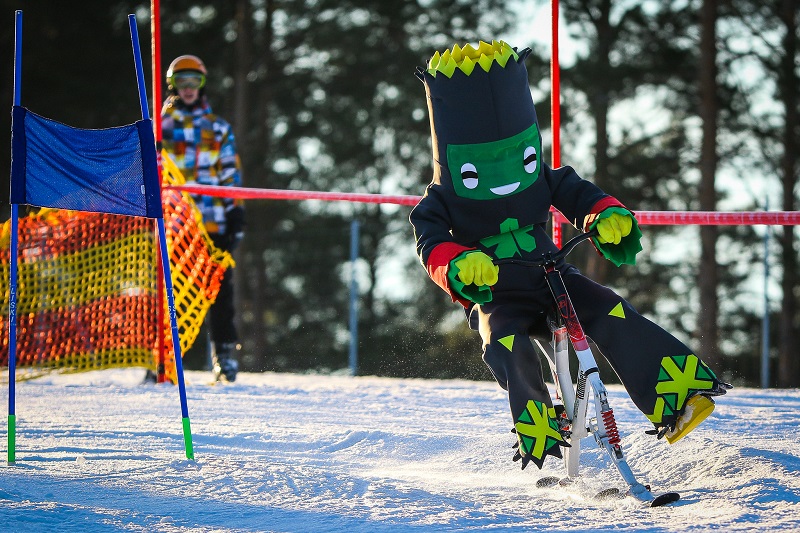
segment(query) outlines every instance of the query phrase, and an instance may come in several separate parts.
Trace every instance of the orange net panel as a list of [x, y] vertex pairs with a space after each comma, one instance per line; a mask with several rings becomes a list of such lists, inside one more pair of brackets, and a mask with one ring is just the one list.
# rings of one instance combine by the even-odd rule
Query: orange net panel
[[[189, 349], [197, 337], [208, 309], [216, 298], [225, 270], [235, 265], [231, 254], [215, 247], [202, 222], [202, 216], [189, 194], [169, 190], [163, 192], [164, 218], [171, 264], [171, 274], [174, 287], [175, 303], [182, 354]], [[174, 383], [176, 379], [171, 330], [165, 302], [164, 321], [166, 360], [166, 376]], [[184, 177], [166, 153], [162, 151], [163, 184], [180, 185], [185, 183]]]
[[[43, 209], [19, 220], [17, 361], [18, 379], [29, 379], [51, 372], [77, 372], [118, 367], [143, 367], [155, 369], [158, 352], [157, 307], [160, 300], [166, 306], [166, 298], [158, 299], [155, 221], [143, 218], [59, 210]], [[181, 346], [186, 352], [196, 339], [208, 308], [216, 297], [222, 275], [234, 262], [229, 254], [215, 248], [199, 219], [195, 204], [187, 194], [165, 191], [162, 197]], [[1, 365], [8, 367], [8, 320], [10, 233], [10, 220], [0, 229], [0, 303]], [[163, 317], [165, 366], [168, 379], [176, 381], [168, 316], [165, 310]], [[164, 183], [181, 184], [185, 180], [165, 156]]]

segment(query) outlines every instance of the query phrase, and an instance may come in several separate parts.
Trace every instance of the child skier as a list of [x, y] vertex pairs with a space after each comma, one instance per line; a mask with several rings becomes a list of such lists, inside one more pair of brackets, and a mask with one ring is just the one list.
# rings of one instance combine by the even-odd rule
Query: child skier
[[[492, 42], [434, 53], [426, 69], [417, 68], [417, 77], [425, 84], [431, 127], [434, 169], [432, 182], [410, 216], [420, 260], [433, 281], [470, 312], [477, 313], [485, 363], [507, 394], [520, 448], [514, 460], [522, 458], [522, 467], [533, 461], [540, 469], [547, 455], [561, 457], [560, 446], [568, 446], [569, 432], [560, 430], [536, 353], [529, 337], [530, 328], [554, 305], [542, 271], [513, 264], [495, 266], [494, 259], [535, 258], [557, 249], [545, 230], [551, 205], [556, 206], [582, 232], [596, 228], [600, 234], [593, 241], [598, 251], [616, 265], [634, 264], [642, 236], [634, 215], [623, 204], [581, 177], [570, 167], [551, 169], [542, 161], [541, 138], [524, 62], [531, 49], [518, 51], [504, 42]], [[710, 414], [715, 404], [709, 397], [724, 394], [731, 385], [722, 382], [687, 346], [644, 317], [619, 295], [581, 275], [576, 268], [563, 262], [558, 268], [586, 333], [609, 361], [635, 404], [655, 426], [655, 433], [675, 443]]]

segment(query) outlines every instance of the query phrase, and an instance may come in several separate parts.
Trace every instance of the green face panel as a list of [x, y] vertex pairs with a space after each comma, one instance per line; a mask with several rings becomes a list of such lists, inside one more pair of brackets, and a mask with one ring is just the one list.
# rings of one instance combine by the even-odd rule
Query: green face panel
[[491, 200], [518, 193], [524, 190], [534, 183], [539, 176], [541, 164], [541, 142], [537, 124], [532, 126], [516, 135], [501, 140], [475, 144], [451, 144], [447, 146], [448, 167], [456, 194], [460, 197], [476, 200]]

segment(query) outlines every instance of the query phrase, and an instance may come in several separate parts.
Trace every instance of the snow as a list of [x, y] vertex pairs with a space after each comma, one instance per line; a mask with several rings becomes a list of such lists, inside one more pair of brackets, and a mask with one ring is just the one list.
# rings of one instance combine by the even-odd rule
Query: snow
[[[178, 390], [170, 385], [141, 384], [142, 369], [121, 369], [71, 375], [56, 375], [17, 384], [17, 462], [13, 465], [0, 464], [0, 530], [12, 532], [356, 532], [525, 531], [796, 531], [800, 530], [800, 390], [735, 389], [719, 400], [716, 412], [689, 436], [672, 446], [643, 433], [650, 425], [626, 397], [621, 387], [610, 386], [610, 397], [633, 471], [656, 492], [680, 491], [682, 500], [665, 508], [647, 508], [630, 499], [603, 501], [590, 497], [603, 489], [624, 484], [591, 438], [583, 440], [582, 477], [568, 488], [537, 489], [535, 481], [545, 475], [564, 476], [560, 460], [549, 458], [542, 472], [530, 465], [524, 472], [512, 460], [511, 421], [503, 391], [495, 383], [284, 374], [242, 374], [235, 384], [211, 386], [209, 373], [188, 371], [186, 379], [196, 461], [185, 459]], [[5, 423], [0, 436], [6, 443]]]

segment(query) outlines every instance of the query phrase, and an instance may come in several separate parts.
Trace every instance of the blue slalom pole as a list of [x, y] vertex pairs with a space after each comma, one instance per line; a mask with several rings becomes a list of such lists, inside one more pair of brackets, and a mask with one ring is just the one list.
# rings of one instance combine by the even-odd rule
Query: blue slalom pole
[[15, 36], [15, 63], [14, 86], [14, 105], [19, 106], [21, 102], [21, 75], [22, 65], [21, 61], [22, 53], [22, 17], [23, 13], [20, 9], [16, 11]]
[[163, 217], [157, 219], [158, 229], [158, 235], [164, 272], [165, 290], [167, 295], [168, 309], [171, 327], [172, 339], [181, 407], [184, 440], [187, 459], [194, 460], [194, 454], [186, 394], [179, 334], [175, 305], [174, 292], [170, 271], [168, 249], [164, 222]]
[[[765, 232], [763, 240], [764, 252], [763, 262], [764, 268], [764, 310], [762, 320], [762, 337], [761, 360], [761, 388], [766, 389], [770, 387], [770, 363], [769, 359], [770, 351], [770, 312], [769, 283], [770, 269], [769, 254], [770, 226], [764, 226]], [[768, 198], [765, 202], [765, 211], [769, 211], [769, 203]]]
[[349, 367], [351, 376], [356, 376], [358, 372], [358, 284], [356, 276], [356, 263], [358, 259], [359, 251], [359, 221], [355, 219], [351, 221], [350, 246], [351, 275], [350, 292], [349, 315], [350, 342], [349, 351]]
[[[8, 419], [8, 431], [7, 435], [8, 443], [7, 459], [9, 464], [15, 464], [16, 438], [15, 385], [16, 376], [17, 332], [17, 306], [18, 278], [17, 266], [18, 256], [18, 205], [11, 203], [11, 227], [9, 287], [9, 350], [8, 354], [9, 380]], [[22, 27], [22, 10], [17, 10], [15, 14], [15, 58], [14, 81], [14, 106], [19, 106], [21, 101]]]
[[135, 64], [135, 68], [137, 77], [137, 84], [140, 102], [142, 117], [145, 121], [149, 119], [149, 112], [147, 102], [142, 62], [135, 15], [129, 13], [128, 18]]
[[[162, 213], [157, 220], [159, 245], [166, 292], [174, 353], [181, 408], [183, 432], [186, 455], [189, 460], [194, 460], [194, 455], [190, 422], [188, 412], [182, 357], [175, 305], [174, 292], [171, 275], [165, 227]], [[141, 55], [135, 16], [131, 13], [128, 18], [133, 50], [142, 115], [144, 120], [149, 120], [149, 113], [147, 103]]]
[[11, 232], [10, 267], [9, 322], [9, 345], [8, 356], [9, 378], [8, 421], [8, 464], [15, 464], [16, 423], [15, 402], [16, 356], [17, 304], [17, 290], [18, 230], [18, 204], [11, 204]]

